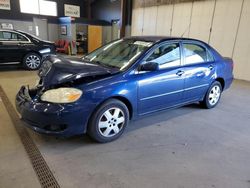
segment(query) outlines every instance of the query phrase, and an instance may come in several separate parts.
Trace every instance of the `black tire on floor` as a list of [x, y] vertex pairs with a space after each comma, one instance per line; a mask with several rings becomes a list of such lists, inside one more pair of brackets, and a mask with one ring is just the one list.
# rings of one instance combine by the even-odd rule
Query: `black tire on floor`
[[25, 56], [23, 59], [23, 67], [26, 69], [31, 70], [35, 70], [39, 69], [42, 63], [40, 55], [36, 53], [32, 52], [30, 53], [29, 53], [26, 55]]
[[[96, 110], [95, 111], [91, 117], [89, 122], [87, 132], [90, 137], [96, 141], [100, 143], [104, 143], [113, 141], [120, 137], [123, 133], [129, 121], [129, 112], [127, 107], [124, 103], [119, 100], [115, 99], [110, 99], [105, 102]], [[104, 134], [107, 133], [110, 132], [109, 136]], [[119, 122], [124, 119], [123, 123], [119, 123]]]
[[[219, 102], [221, 97], [222, 91], [222, 87], [220, 82], [216, 81], [214, 81], [211, 85], [207, 91], [207, 92], [203, 101], [200, 102], [203, 107], [207, 109], [210, 109], [215, 107]], [[219, 89], [219, 95], [217, 95], [218, 97], [218, 99], [214, 101], [217, 101], [213, 103], [212, 101], [212, 97], [211, 99], [210, 94], [213, 95], [213, 89], [215, 89], [215, 88]]]

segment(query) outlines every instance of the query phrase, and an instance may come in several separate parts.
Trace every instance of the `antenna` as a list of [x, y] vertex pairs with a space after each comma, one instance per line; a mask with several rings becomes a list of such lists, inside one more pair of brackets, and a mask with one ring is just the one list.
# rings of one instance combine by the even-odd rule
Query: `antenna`
[[182, 39], [183, 37], [190, 27], [191, 25], [191, 20], [189, 24], [187, 27], [184, 32], [181, 36]]

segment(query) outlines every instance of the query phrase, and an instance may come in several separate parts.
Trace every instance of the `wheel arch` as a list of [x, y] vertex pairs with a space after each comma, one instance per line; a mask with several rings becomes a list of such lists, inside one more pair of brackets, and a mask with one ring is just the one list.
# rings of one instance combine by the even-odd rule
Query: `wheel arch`
[[114, 96], [112, 96], [104, 100], [96, 106], [92, 112], [89, 117], [86, 125], [85, 131], [85, 133], [88, 128], [89, 124], [89, 123], [93, 115], [99, 107], [107, 101], [113, 99], [119, 100], [120, 101], [124, 103], [128, 109], [129, 113], [129, 119], [131, 120], [133, 116], [133, 107], [131, 102], [126, 97], [118, 95]]
[[127, 107], [129, 112], [129, 119], [131, 120], [133, 116], [133, 107], [131, 103], [126, 97], [120, 96], [114, 96], [110, 98], [107, 100], [111, 99], [115, 99], [119, 100], [124, 103]]
[[29, 50], [25, 52], [22, 57], [22, 63], [24, 59], [28, 54], [32, 53], [36, 53], [35, 54], [39, 55], [39, 56], [41, 59], [42, 61], [42, 55], [37, 51], [33, 50]]
[[127, 106], [129, 113], [129, 119], [132, 119], [133, 115], [133, 107], [131, 102], [126, 97], [118, 95], [114, 95], [116, 96], [112, 96], [104, 100], [99, 104], [96, 106], [94, 111], [93, 112], [95, 112], [95, 110], [99, 108], [102, 104], [111, 99], [116, 99], [122, 102]]
[[220, 82], [221, 86], [222, 86], [222, 90], [224, 90], [225, 84], [225, 80], [223, 78], [219, 77], [214, 80]]

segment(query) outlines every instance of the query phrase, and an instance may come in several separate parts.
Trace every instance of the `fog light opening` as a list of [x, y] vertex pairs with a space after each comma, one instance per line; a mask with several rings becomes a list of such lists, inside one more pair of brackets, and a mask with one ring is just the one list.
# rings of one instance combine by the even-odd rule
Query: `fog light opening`
[[43, 128], [49, 131], [59, 132], [64, 130], [68, 127], [67, 126], [66, 124], [49, 124], [51, 125], [47, 125]]

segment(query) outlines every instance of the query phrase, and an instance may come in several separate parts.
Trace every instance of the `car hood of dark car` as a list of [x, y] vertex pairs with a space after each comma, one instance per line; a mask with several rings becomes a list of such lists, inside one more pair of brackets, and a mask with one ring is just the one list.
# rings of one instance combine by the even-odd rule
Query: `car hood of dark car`
[[57, 56], [50, 56], [45, 59], [45, 60], [43, 64], [39, 70], [38, 74], [41, 79], [41, 83], [44, 87], [48, 87], [61, 84], [66, 83], [77, 80], [86, 78], [87, 77], [108, 76], [113, 74], [119, 72], [119, 70], [105, 67], [96, 64], [85, 62], [80, 58], [65, 58]]

